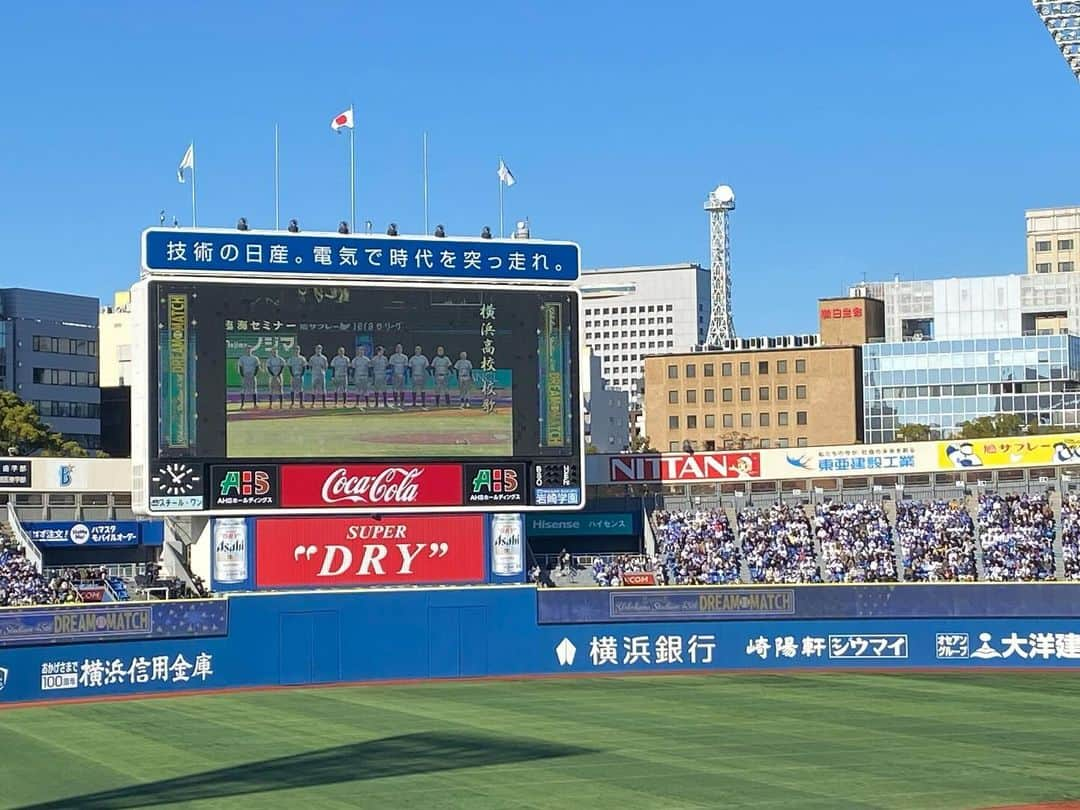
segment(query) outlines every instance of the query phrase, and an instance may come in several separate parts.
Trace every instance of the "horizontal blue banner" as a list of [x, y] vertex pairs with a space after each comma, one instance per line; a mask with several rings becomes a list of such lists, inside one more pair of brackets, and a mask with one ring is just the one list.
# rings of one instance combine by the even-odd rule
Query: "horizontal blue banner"
[[587, 513], [533, 515], [528, 518], [527, 533], [530, 537], [585, 536], [605, 536], [632, 535], [636, 533], [636, 521], [633, 513]]
[[116, 604], [105, 606], [80, 606], [0, 609], [0, 647], [129, 639], [173, 638], [223, 636], [228, 633], [228, 602], [223, 599], [209, 600], [181, 600], [158, 603]]
[[474, 281], [573, 282], [579, 277], [581, 252], [576, 244], [567, 242], [391, 236], [222, 230], [150, 229], [143, 232], [143, 268], [156, 272], [329, 275], [391, 279], [427, 278]]
[[[36, 544], [44, 546], [89, 546], [132, 547], [144, 542], [143, 535], [146, 522], [134, 521], [101, 521], [65, 522], [59, 521], [37, 522], [29, 521], [22, 524], [29, 538]], [[152, 534], [155, 538], [161, 534], [161, 521], [156, 521]]]
[[544, 624], [645, 621], [772, 618], [806, 619], [984, 617], [1075, 617], [1080, 599], [1080, 583], [912, 584], [884, 585], [828, 585], [685, 588], [538, 589], [538, 622]]

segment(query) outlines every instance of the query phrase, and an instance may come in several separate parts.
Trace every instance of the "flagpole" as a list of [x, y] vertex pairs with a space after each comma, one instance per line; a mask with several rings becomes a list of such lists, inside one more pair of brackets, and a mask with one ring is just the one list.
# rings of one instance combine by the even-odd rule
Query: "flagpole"
[[[353, 115], [352, 125], [349, 129], [350, 135], [350, 232], [355, 233], [355, 187], [356, 183], [355, 178], [355, 119]], [[353, 113], [353, 106], [350, 104], [350, 112]]]
[[192, 228], [197, 227], [196, 189], [196, 177], [195, 156], [194, 141], [191, 142], [192, 156], [191, 176], [192, 180], [191, 188], [192, 196]]
[[278, 124], [275, 122], [274, 131], [274, 184], [275, 206], [275, 231], [280, 229], [279, 181], [279, 131]]
[[[498, 176], [499, 194], [499, 224], [500, 238], [505, 238], [503, 204], [503, 180], [501, 176]], [[500, 167], [503, 165], [501, 156], [500, 159], [499, 157]]]
[[424, 234], [428, 234], [429, 224], [429, 202], [428, 179], [428, 150], [427, 133], [423, 132], [423, 185], [424, 207]]

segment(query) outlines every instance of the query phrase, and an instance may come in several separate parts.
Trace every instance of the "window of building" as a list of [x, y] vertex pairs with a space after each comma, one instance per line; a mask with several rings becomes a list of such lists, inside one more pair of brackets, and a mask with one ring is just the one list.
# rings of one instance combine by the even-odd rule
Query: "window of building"
[[697, 429], [697, 415], [687, 415], [687, 429]]
[[733, 415], [729, 413], [722, 415], [722, 423], [724, 428], [733, 428]]
[[733, 388], [723, 388], [722, 391], [722, 402], [733, 402]]
[[786, 438], [779, 438], [777, 441], [777, 447], [781, 448], [785, 448], [789, 447], [789, 440]]
[[740, 363], [740, 375], [745, 376], [750, 374], [750, 361], [744, 361]]
[[748, 428], [752, 427], [752, 413], [742, 413], [740, 416], [741, 427]]
[[678, 391], [676, 390], [669, 390], [668, 395], [668, 400], [669, 404], [678, 404], [679, 400]]
[[1072, 272], [1074, 269], [1074, 261], [1063, 261], [1058, 263], [1058, 272]]
[[1046, 252], [1051, 250], [1051, 240], [1037, 240], [1035, 243], [1035, 252]]
[[96, 403], [43, 400], [34, 400], [33, 404], [42, 417], [59, 417], [100, 419], [100, 405]]
[[667, 375], [668, 379], [678, 379], [678, 369], [677, 365], [672, 364], [667, 366]]
[[33, 383], [47, 385], [61, 385], [81, 387], [98, 387], [98, 373], [94, 371], [74, 371], [66, 369], [38, 368], [33, 369]]
[[668, 303], [665, 307], [665, 311], [672, 311], [673, 309], [673, 305]]
[[768, 401], [770, 398], [770, 391], [769, 387], [765, 386], [761, 386], [758, 390], [758, 397], [760, 401]]
[[715, 389], [708, 388], [710, 389], [704, 389], [704, 403], [711, 403], [715, 402]]
[[696, 397], [697, 391], [692, 389], [685, 392], [685, 400], [687, 404], [695, 404], [697, 400]]
[[1074, 240], [1070, 239], [1058, 239], [1058, 251], [1069, 251], [1073, 250], [1074, 244]]
[[715, 428], [716, 420], [715, 414], [706, 414], [704, 417], [704, 425], [706, 429], [711, 429]]
[[776, 373], [781, 374], [787, 373], [787, 360], [778, 360], [776, 363]]
[[805, 359], [795, 359], [795, 373], [805, 373], [806, 369], [806, 363]]
[[685, 369], [685, 374], [686, 378], [696, 378], [696, 365], [692, 364], [686, 364]]
[[789, 417], [788, 412], [778, 412], [777, 417], [779, 426], [786, 426], [790, 423], [788, 422]]
[[669, 441], [669, 452], [681, 452], [681, 443], [677, 441]]
[[765, 412], [761, 412], [759, 415], [759, 427], [768, 427], [770, 424], [770, 417], [769, 413]]
[[61, 337], [41, 336], [34, 335], [32, 340], [33, 352], [86, 356], [98, 356], [98, 343], [94, 340], [77, 339]]
[[768, 361], [758, 361], [758, 375], [767, 375], [769, 372], [769, 365]]
[[676, 415], [670, 415], [668, 418], [668, 426], [670, 430], [679, 429], [679, 417]]
[[724, 362], [721, 366], [721, 376], [728, 377], [732, 376], [732, 364], [729, 362]]
[[806, 385], [796, 385], [796, 399], [801, 400], [806, 399]]
[[745, 388], [740, 388], [740, 401], [746, 402], [750, 401], [751, 397], [750, 393], [751, 389], [747, 387], [743, 387]]
[[808, 442], [806, 437], [797, 437], [797, 447], [808, 447]]
[[715, 367], [713, 363], [704, 363], [703, 366], [703, 377], [713, 377], [714, 375]]
[[767, 438], [761, 438], [760, 441], [760, 449], [768, 449], [770, 446], [770, 440]]
[[777, 386], [777, 400], [788, 400], [788, 386]]
[[796, 424], [802, 426], [807, 425], [807, 412], [803, 411], [796, 411]]

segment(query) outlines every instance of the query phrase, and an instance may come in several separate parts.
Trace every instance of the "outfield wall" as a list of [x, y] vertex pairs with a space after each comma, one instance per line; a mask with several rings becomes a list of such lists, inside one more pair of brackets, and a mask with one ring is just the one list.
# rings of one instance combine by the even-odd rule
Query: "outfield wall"
[[[1007, 600], [1029, 608], [1046, 606], [1035, 591], [1059, 592], [1051, 598], [1080, 604], [1080, 585], [1018, 585], [1004, 586], [933, 586], [957, 596], [939, 603], [960, 615], [916, 618], [857, 617], [858, 591], [841, 586], [830, 589], [851, 593], [851, 618], [762, 618], [746, 611], [714, 612], [707, 618], [632, 618], [584, 623], [540, 624], [537, 603], [550, 597], [527, 586], [383, 590], [234, 595], [226, 599], [151, 605], [133, 640], [87, 640], [130, 625], [101, 617], [99, 607], [0, 611], [6, 625], [0, 636], [0, 703], [269, 686], [412, 679], [630, 672], [815, 669], [1002, 668], [1037, 669], [1080, 666], [1080, 617], [1046, 616], [1022, 607], [1003, 617], [972, 607], [973, 597], [959, 594], [994, 587], [992, 601]], [[10, 643], [20, 615], [35, 612], [38, 631], [48, 631], [47, 615], [59, 616], [63, 636]], [[632, 594], [642, 600], [672, 597], [679, 589], [637, 589]], [[572, 601], [627, 592], [580, 590], [557, 597]], [[707, 594], [721, 596], [727, 589], [715, 588]], [[796, 610], [802, 597], [795, 591]]]

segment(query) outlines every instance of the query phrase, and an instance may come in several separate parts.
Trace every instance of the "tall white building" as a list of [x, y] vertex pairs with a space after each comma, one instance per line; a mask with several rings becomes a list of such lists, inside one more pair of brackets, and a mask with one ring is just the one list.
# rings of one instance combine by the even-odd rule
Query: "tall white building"
[[695, 263], [595, 269], [584, 271], [578, 283], [583, 298], [585, 343], [601, 361], [601, 373], [610, 388], [629, 393], [631, 409], [641, 410], [645, 356], [693, 350], [704, 342], [708, 325], [710, 294], [709, 270]]
[[629, 448], [629, 395], [625, 392], [610, 388], [603, 377], [600, 359], [587, 347], [582, 351], [581, 369], [588, 369], [588, 374], [581, 377], [581, 395], [585, 411], [585, 438], [587, 446], [592, 446], [600, 453], [619, 453]]
[[130, 302], [130, 293], [126, 291], [115, 292], [113, 305], [102, 307], [99, 314], [99, 383], [101, 387], [130, 386], [131, 382], [132, 338]]

